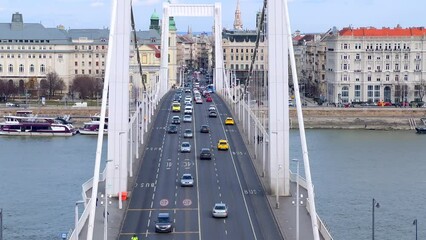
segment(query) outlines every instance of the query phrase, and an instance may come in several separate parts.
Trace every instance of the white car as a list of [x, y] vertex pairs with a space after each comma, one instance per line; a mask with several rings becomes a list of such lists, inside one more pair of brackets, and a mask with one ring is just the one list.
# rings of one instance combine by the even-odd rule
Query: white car
[[192, 106], [185, 106], [184, 113], [185, 114], [192, 114], [193, 113], [193, 109]]
[[183, 122], [192, 122], [192, 116], [190, 115], [184, 115], [183, 120]]
[[188, 186], [192, 187], [194, 184], [194, 179], [191, 174], [183, 174], [181, 178], [181, 186], [183, 187]]
[[221, 217], [226, 218], [228, 215], [228, 208], [226, 204], [221, 202], [222, 203], [216, 203], [213, 208], [212, 211], [212, 216], [215, 217]]
[[188, 153], [191, 152], [191, 146], [189, 142], [182, 142], [180, 151], [183, 153], [188, 152]]
[[210, 106], [208, 110], [209, 111], [216, 111], [216, 108], [214, 106]]

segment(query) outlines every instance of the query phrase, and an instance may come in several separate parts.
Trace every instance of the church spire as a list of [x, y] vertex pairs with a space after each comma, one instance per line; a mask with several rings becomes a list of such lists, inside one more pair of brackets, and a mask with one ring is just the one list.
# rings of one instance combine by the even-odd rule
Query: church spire
[[239, 0], [237, 0], [237, 5], [235, 13], [234, 25], [234, 29], [237, 30], [242, 30], [243, 28], [243, 26], [241, 18], [240, 4]]

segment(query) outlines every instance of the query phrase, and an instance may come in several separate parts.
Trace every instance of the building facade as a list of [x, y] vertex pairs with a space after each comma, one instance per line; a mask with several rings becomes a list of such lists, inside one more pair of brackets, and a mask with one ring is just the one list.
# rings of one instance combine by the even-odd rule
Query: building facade
[[396, 103], [422, 100], [426, 79], [425, 72], [426, 42], [426, 29], [422, 27], [404, 28], [398, 26], [394, 28], [360, 28], [356, 29], [346, 28], [339, 31], [335, 29], [327, 34], [323, 40], [326, 44], [326, 68], [327, 94], [329, 102], [337, 104], [351, 102], [377, 102], [382, 101]]
[[[108, 48], [109, 29], [73, 29], [65, 30], [62, 25], [55, 28], [47, 28], [38, 23], [24, 23], [22, 13], [13, 13], [11, 23], [0, 23], [0, 80], [6, 81], [18, 87], [18, 94], [24, 94], [28, 89], [28, 81], [34, 82], [33, 87], [37, 87], [49, 72], [56, 72], [64, 81], [67, 89], [75, 77], [83, 75], [103, 79], [105, 70]], [[158, 53], [161, 44], [160, 27], [160, 21], [158, 16], [155, 12], [151, 17], [151, 25], [149, 31], [137, 31], [138, 44], [141, 51], [142, 67], [147, 80], [156, 80], [159, 73], [159, 66], [152, 56], [161, 57]], [[170, 81], [175, 83], [177, 78], [176, 49], [176, 28], [173, 18], [170, 22], [170, 36], [169, 65]], [[135, 52], [131, 52], [131, 77], [135, 77], [136, 61]], [[134, 50], [132, 42], [129, 48]]]

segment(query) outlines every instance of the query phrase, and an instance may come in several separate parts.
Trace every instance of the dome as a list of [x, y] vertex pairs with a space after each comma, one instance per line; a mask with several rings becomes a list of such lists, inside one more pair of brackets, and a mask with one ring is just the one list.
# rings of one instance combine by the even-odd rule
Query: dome
[[155, 9], [153, 13], [151, 16], [151, 20], [159, 20], [159, 16], [157, 12], [156, 11]]

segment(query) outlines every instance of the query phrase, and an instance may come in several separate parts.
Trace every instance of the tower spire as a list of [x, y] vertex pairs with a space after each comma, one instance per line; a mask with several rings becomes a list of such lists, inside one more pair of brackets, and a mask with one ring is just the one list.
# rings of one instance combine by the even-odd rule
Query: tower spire
[[237, 5], [235, 13], [234, 25], [234, 29], [237, 30], [242, 30], [243, 28], [242, 20], [241, 19], [240, 2], [241, 1], [237, 0]]

